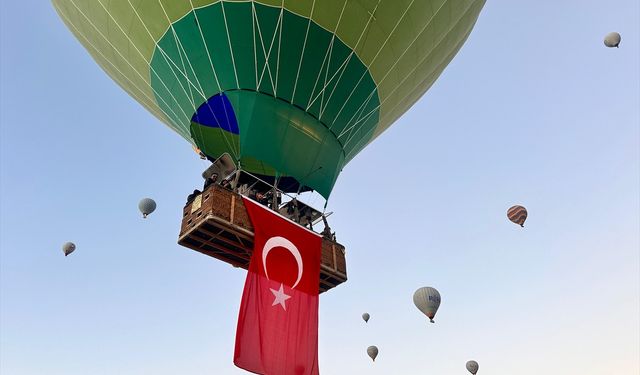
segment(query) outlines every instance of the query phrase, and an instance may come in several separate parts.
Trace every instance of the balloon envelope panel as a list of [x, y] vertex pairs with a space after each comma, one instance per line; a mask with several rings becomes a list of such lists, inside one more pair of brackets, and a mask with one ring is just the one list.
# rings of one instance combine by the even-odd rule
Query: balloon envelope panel
[[132, 96], [175, 131], [213, 159], [226, 151], [248, 171], [268, 176], [290, 176], [328, 197], [343, 166], [410, 107], [433, 83], [466, 40], [485, 0], [441, 0], [437, 1], [397, 0], [327, 0], [187, 1], [158, 1], [52, 0], [62, 19], [105, 71]]

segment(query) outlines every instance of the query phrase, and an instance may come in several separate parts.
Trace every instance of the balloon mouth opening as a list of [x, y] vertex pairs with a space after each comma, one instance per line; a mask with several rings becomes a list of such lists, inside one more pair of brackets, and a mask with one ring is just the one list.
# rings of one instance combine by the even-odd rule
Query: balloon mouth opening
[[143, 213], [143, 218], [146, 219], [148, 215], [147, 213]]

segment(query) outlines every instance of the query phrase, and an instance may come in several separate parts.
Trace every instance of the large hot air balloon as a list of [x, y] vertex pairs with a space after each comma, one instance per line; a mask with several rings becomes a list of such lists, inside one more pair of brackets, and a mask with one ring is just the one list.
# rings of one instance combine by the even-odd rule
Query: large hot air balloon
[[421, 287], [414, 292], [413, 299], [414, 303], [419, 310], [423, 313], [429, 318], [431, 323], [434, 323], [434, 318], [437, 311], [441, 302], [441, 297], [439, 293], [435, 288], [429, 287]]
[[478, 372], [479, 366], [477, 362], [473, 360], [471, 360], [466, 363], [466, 368], [470, 373], [474, 375]]
[[[312, 189], [328, 198], [342, 168], [415, 103], [431, 86], [466, 41], [486, 0], [450, 0], [432, 1], [398, 0], [254, 0], [156, 0], [152, 1], [52, 0], [55, 8], [68, 27], [107, 74], [154, 115], [212, 160], [228, 152], [240, 168], [270, 182], [276, 181], [279, 189], [290, 192]], [[149, 149], [151, 154], [167, 150]]]
[[[297, 193], [313, 190], [328, 199], [340, 172], [362, 149], [385, 131], [429, 89], [466, 41], [486, 0], [178, 0], [51, 0], [60, 17], [105, 72], [143, 106], [215, 164], [228, 156], [234, 175], [219, 176], [189, 196], [183, 214], [178, 244], [247, 270], [255, 236], [241, 195], [254, 199], [310, 230], [324, 214], [298, 200]], [[344, 246], [336, 242], [335, 234], [328, 230], [323, 235], [319, 292], [324, 292], [347, 280]], [[149, 148], [150, 155], [171, 151]]]
[[369, 346], [367, 349], [367, 353], [374, 363], [379, 351], [377, 347], [375, 346]]

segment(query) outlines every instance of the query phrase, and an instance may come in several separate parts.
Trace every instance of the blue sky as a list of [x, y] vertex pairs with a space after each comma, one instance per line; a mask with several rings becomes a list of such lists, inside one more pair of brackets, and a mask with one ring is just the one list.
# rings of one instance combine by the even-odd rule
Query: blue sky
[[[349, 282], [320, 297], [320, 367], [323, 374], [464, 374], [467, 359], [478, 360], [481, 374], [637, 374], [640, 370], [640, 53], [640, 4], [634, 0], [538, 2], [488, 1], [469, 40], [430, 91], [386, 133], [370, 145], [343, 170], [329, 203], [332, 226], [347, 249]], [[181, 209], [186, 195], [201, 183], [199, 175], [206, 165], [195, 156], [190, 146], [136, 103], [105, 75], [66, 29], [49, 2], [25, 3], [1, 2], [0, 107], [0, 373], [9, 374], [241, 374], [231, 363], [236, 321], [245, 272], [176, 245]], [[438, 288], [443, 301], [435, 323], [430, 325], [411, 303], [413, 290], [424, 285]], [[505, 209], [520, 202], [531, 212], [524, 230], [506, 221]], [[140, 219], [136, 202], [147, 195], [158, 201], [158, 210], [147, 220]], [[605, 49], [601, 38], [614, 29], [623, 35], [620, 49]], [[365, 356], [368, 345], [377, 345], [381, 351], [375, 365]], [[73, 256], [63, 257], [60, 248], [68, 240], [79, 246]], [[373, 316], [366, 326], [359, 318], [365, 310]]]

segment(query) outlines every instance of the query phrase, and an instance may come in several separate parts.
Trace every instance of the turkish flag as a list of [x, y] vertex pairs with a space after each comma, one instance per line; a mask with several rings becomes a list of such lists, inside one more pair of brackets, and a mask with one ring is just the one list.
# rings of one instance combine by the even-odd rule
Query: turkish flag
[[318, 332], [319, 282], [321, 247], [321, 236], [292, 222], [249, 199], [243, 197], [243, 201], [252, 222], [255, 234], [253, 254], [250, 261], [239, 313], [234, 356], [234, 365], [253, 373], [269, 375], [318, 375]]

